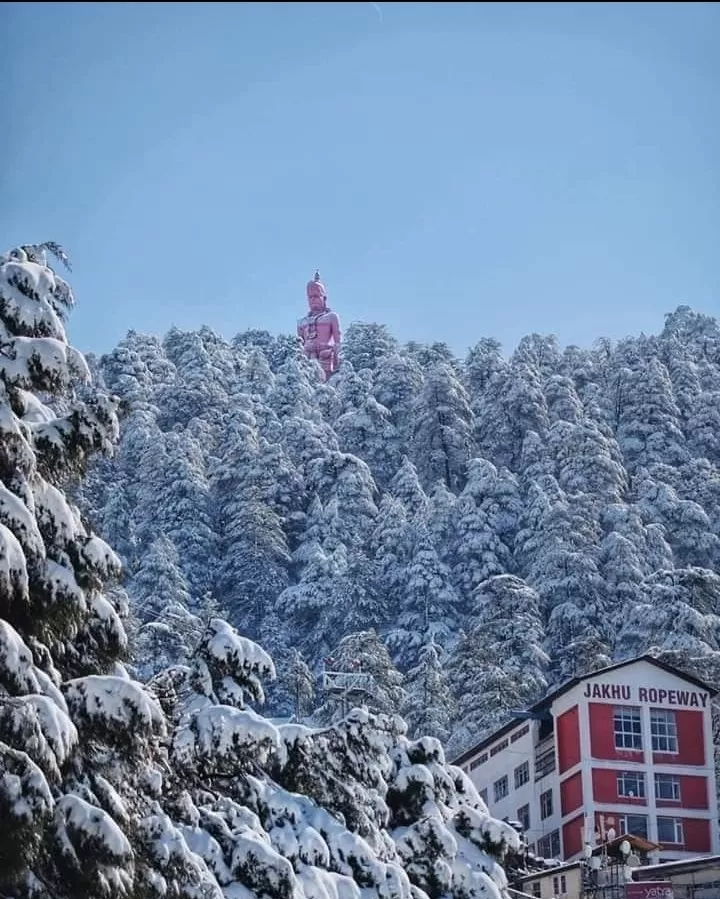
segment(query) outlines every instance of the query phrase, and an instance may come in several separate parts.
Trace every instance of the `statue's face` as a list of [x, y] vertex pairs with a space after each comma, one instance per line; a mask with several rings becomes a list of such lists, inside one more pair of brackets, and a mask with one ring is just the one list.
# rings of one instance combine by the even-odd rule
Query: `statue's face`
[[309, 308], [312, 313], [318, 313], [323, 311], [325, 307], [325, 299], [323, 295], [322, 290], [318, 284], [311, 284], [308, 288], [308, 302]]

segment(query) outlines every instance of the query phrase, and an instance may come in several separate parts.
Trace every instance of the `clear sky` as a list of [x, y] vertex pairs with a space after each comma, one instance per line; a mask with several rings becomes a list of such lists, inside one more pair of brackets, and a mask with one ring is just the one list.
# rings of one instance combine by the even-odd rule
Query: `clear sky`
[[82, 351], [106, 352], [132, 328], [162, 335], [173, 325], [191, 329], [206, 324], [227, 338], [250, 326], [288, 333], [305, 310], [304, 284], [318, 266], [344, 326], [358, 320], [383, 322], [399, 339], [444, 340], [460, 355], [482, 336], [494, 336], [509, 353], [526, 332], [555, 333], [563, 345], [660, 330], [665, 314], [681, 303], [720, 316], [720, 4], [666, 3], [3, 3], [3, 123], [0, 147], [0, 249], [50, 239], [67, 246], [78, 304], [69, 324], [70, 339]]

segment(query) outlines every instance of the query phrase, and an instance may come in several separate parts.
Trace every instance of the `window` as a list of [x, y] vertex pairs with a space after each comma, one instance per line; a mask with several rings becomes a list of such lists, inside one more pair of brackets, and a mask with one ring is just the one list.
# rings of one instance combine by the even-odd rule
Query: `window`
[[484, 753], [478, 757], [471, 762], [470, 766], [470, 770], [472, 771], [482, 764], [488, 759], [488, 753]]
[[540, 899], [542, 894], [541, 889], [541, 883], [538, 881], [536, 881], [531, 884], [532, 896], [537, 898], [535, 899]]
[[497, 802], [504, 798], [508, 795], [508, 777], [506, 775], [494, 782], [493, 789], [494, 787], [494, 801]]
[[529, 725], [526, 725], [519, 730], [514, 733], [510, 737], [510, 742], [513, 743], [524, 736], [529, 732]]
[[658, 829], [658, 841], [665, 844], [669, 843], [682, 845], [684, 842], [682, 821], [678, 819], [666, 817], [658, 817], [657, 821]]
[[562, 875], [558, 876], [557, 875], [553, 877], [553, 892], [555, 896], [565, 895], [567, 893], [566, 884], [566, 876]]
[[544, 820], [552, 815], [553, 811], [553, 802], [552, 789], [543, 792], [540, 796], [540, 812], [541, 820]]
[[621, 815], [618, 819], [619, 829], [619, 835], [627, 834], [642, 837], [648, 840], [648, 823], [647, 816], [641, 815]]
[[488, 804], [488, 793], [487, 788], [482, 788], [484, 789], [480, 790], [479, 794], [481, 798], [486, 805]]
[[636, 708], [626, 707], [619, 707], [614, 710], [614, 725], [615, 749], [642, 749], [642, 736], [640, 710]]
[[529, 764], [527, 760], [522, 764], [514, 769], [514, 780], [515, 788], [517, 789], [529, 781]]
[[503, 750], [508, 747], [508, 740], [506, 739], [500, 743], [490, 749], [490, 757], [493, 757]]
[[517, 809], [517, 818], [522, 827], [523, 831], [527, 832], [530, 828], [530, 814], [529, 803]]
[[556, 830], [551, 833], [540, 838], [537, 843], [537, 853], [539, 857], [548, 859], [560, 857], [560, 845], [559, 830]]
[[645, 798], [645, 778], [643, 773], [639, 772], [620, 772], [617, 776], [617, 793], [619, 797], [636, 798]]
[[654, 782], [655, 786], [655, 795], [656, 799], [679, 802], [681, 798], [680, 793], [680, 785], [679, 778], [673, 775], [667, 774], [655, 774]]
[[650, 716], [651, 743], [653, 751], [657, 752], [672, 753], [677, 753], [678, 749], [677, 734], [675, 715], [674, 712], [657, 709], [650, 709]]

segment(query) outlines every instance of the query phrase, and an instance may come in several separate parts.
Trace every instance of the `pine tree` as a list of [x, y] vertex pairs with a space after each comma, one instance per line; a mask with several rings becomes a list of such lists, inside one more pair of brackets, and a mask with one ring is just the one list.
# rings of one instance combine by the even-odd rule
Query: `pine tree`
[[444, 745], [451, 734], [451, 723], [454, 718], [454, 703], [446, 672], [441, 661], [442, 649], [432, 643], [428, 643], [418, 652], [418, 664], [407, 673], [405, 682], [407, 697], [402, 709], [403, 718], [407, 721], [409, 733], [414, 737], [427, 736], [436, 738]]
[[[446, 899], [481, 899], [506, 887], [500, 864], [520, 847], [512, 828], [490, 818], [465, 774], [447, 765], [439, 743], [429, 738], [408, 742], [401, 719], [354, 709], [338, 726], [322, 729], [272, 723], [257, 711], [276, 672], [270, 655], [219, 617], [206, 615], [213, 603], [207, 596], [197, 604], [202, 625], [190, 653], [143, 684], [133, 679], [123, 661], [131, 655], [121, 617], [127, 613], [115, 583], [121, 573], [118, 556], [89, 526], [66, 492], [67, 484], [82, 478], [93, 453], [111, 450], [120, 435], [115, 403], [88, 383], [81, 397], [75, 383], [89, 374], [80, 354], [67, 345], [62, 318], [73, 302], [69, 287], [46, 263], [47, 248], [23, 247], [0, 260], [0, 316], [5, 330], [1, 364], [0, 540], [4, 554], [0, 581], [0, 893], [21, 899], [218, 899], [256, 895], [272, 899], [309, 895], [360, 895], [362, 889], [386, 899], [421, 899], [438, 871], [451, 872], [442, 882]], [[184, 608], [186, 587], [160, 529], [140, 580], [152, 604], [160, 607], [169, 594]], [[344, 646], [371, 661], [379, 687], [377, 698], [391, 713], [403, 699], [399, 678], [376, 634], [359, 634]], [[175, 547], [197, 506], [189, 501], [182, 519], [180, 502], [160, 516]], [[200, 415], [187, 421], [188, 431], [213, 437], [212, 416]], [[167, 342], [175, 364], [182, 361], [184, 340]], [[221, 343], [203, 331], [201, 345], [225, 353]], [[171, 471], [193, 497], [196, 485]], [[454, 874], [470, 867], [488, 874]], [[416, 781], [426, 797], [419, 807]], [[296, 666], [306, 685], [308, 669]]]
[[423, 373], [418, 363], [406, 353], [399, 352], [382, 359], [374, 376], [374, 394], [378, 402], [390, 411], [393, 423], [399, 436], [401, 452], [406, 455], [411, 452], [412, 438], [414, 426], [413, 407], [423, 385]]
[[456, 374], [447, 363], [437, 363], [426, 374], [422, 392], [416, 403], [414, 411], [413, 462], [426, 488], [441, 479], [451, 491], [458, 492], [465, 484], [466, 466], [473, 453], [473, 415], [468, 396]]
[[369, 466], [377, 483], [382, 486], [389, 484], [400, 463], [400, 439], [392, 422], [389, 410], [379, 404], [373, 396], [366, 396], [359, 406], [351, 408], [338, 418], [335, 428], [342, 451], [362, 458]]
[[531, 430], [543, 437], [549, 423], [547, 405], [539, 372], [533, 365], [521, 360], [514, 360], [510, 366], [496, 371], [492, 376], [490, 384], [475, 407], [475, 436], [479, 453], [498, 467], [506, 467], [513, 471], [517, 469], [525, 437]]
[[375, 372], [390, 355], [397, 351], [398, 344], [396, 339], [390, 334], [386, 326], [372, 323], [353, 322], [346, 331], [343, 338], [342, 353], [343, 363], [350, 363], [355, 371], [366, 369]]
[[[0, 258], [0, 312], [5, 336], [0, 386], [4, 407], [0, 492], [3, 496], [0, 528], [4, 559], [0, 605], [0, 765], [6, 776], [0, 783], [0, 889], [18, 896], [88, 897], [125, 895], [133, 884], [133, 847], [124, 809], [150, 771], [142, 756], [164, 731], [162, 712], [140, 685], [130, 680], [121, 665], [128, 643], [119, 615], [103, 591], [120, 573], [119, 560], [107, 544], [86, 528], [78, 509], [67, 500], [62, 488], [85, 472], [91, 454], [111, 450], [119, 435], [115, 404], [100, 393], [81, 402], [74, 399], [75, 386], [89, 375], [82, 356], [67, 343], [63, 320], [75, 301], [67, 283], [47, 264], [47, 252], [65, 257], [57, 245], [19, 248]], [[135, 872], [143, 872], [140, 858]]]
[[401, 670], [406, 671], [417, 664], [421, 647], [430, 641], [446, 648], [454, 642], [461, 605], [460, 597], [453, 585], [449, 568], [439, 559], [430, 536], [426, 528], [417, 528], [411, 540], [411, 553], [405, 570], [401, 573], [398, 588], [399, 607], [396, 613], [394, 625], [390, 629], [387, 636], [387, 642], [394, 660]]

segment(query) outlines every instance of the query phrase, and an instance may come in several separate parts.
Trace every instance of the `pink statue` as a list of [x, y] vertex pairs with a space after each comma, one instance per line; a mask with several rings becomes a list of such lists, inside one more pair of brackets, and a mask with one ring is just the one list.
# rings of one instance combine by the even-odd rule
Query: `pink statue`
[[301, 341], [305, 355], [309, 358], [318, 360], [324, 372], [325, 381], [338, 369], [338, 356], [341, 338], [339, 318], [327, 305], [327, 292], [320, 278], [319, 272], [315, 272], [314, 280], [308, 282], [306, 289], [309, 309], [309, 313], [297, 323], [297, 334]]

